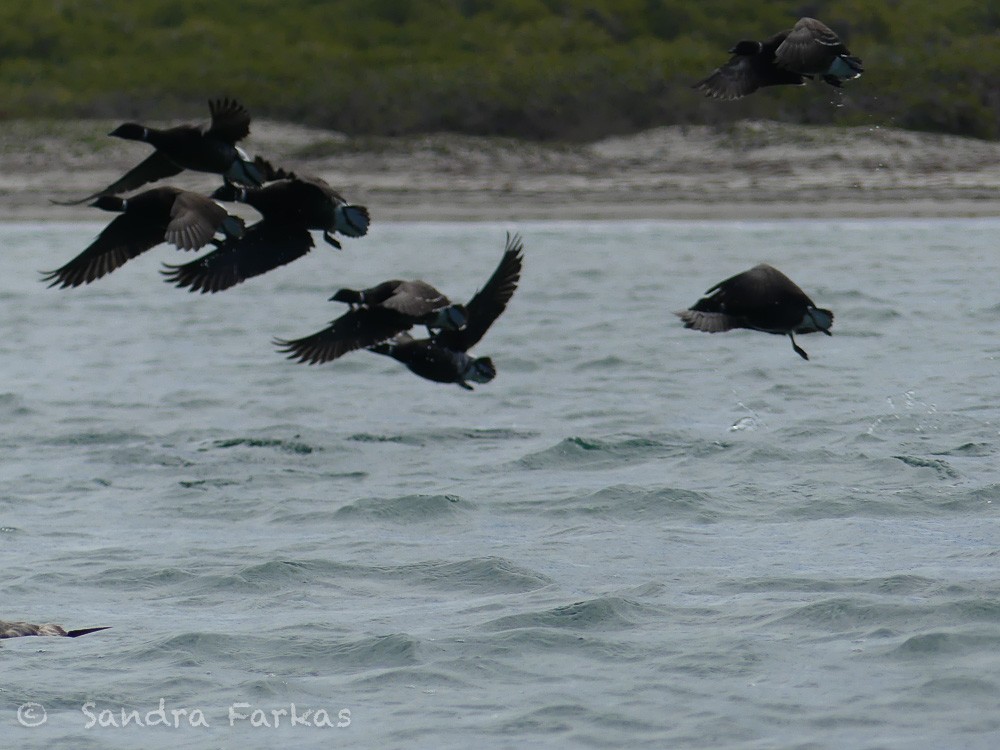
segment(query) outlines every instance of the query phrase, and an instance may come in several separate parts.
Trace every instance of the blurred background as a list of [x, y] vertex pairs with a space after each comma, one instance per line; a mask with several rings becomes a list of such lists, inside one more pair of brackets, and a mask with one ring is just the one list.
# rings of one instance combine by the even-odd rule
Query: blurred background
[[[359, 136], [446, 132], [576, 142], [662, 125], [709, 124], [759, 117], [796, 123], [874, 124], [995, 139], [1000, 135], [1000, 0], [843, 0], [836, 2], [713, 0], [249, 0], [205, 3], [201, 0], [5, 0], [0, 6], [0, 118], [205, 118], [208, 97], [237, 96], [258, 117], [299, 122]], [[775, 90], [737, 102], [708, 101], [689, 86], [728, 59], [727, 50], [741, 38], [765, 39], [805, 15], [821, 18], [865, 63], [865, 76], [846, 85], [843, 95], [824, 85]]]

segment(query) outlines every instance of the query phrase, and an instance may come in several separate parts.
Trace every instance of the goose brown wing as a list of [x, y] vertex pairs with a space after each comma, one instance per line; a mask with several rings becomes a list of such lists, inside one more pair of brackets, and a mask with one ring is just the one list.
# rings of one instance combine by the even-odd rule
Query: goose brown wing
[[685, 328], [711, 333], [722, 332], [742, 327], [742, 319], [720, 312], [705, 311], [693, 308], [686, 310], [676, 311], [675, 313], [684, 323]]
[[43, 635], [42, 629], [49, 626], [19, 621], [0, 621], [0, 639]]
[[163, 222], [150, 221], [148, 216], [123, 213], [109, 223], [90, 246], [68, 263], [56, 270], [45, 273], [42, 280], [60, 288], [75, 287], [89, 283], [109, 273], [163, 241], [165, 229]]
[[349, 352], [378, 344], [409, 328], [412, 321], [388, 309], [376, 307], [352, 310], [333, 321], [327, 328], [309, 336], [294, 340], [275, 339], [274, 344], [291, 359], [310, 364], [317, 364], [331, 361]]
[[291, 262], [308, 253], [313, 246], [313, 241], [308, 231], [302, 228], [281, 224], [276, 224], [263, 220], [249, 227], [241, 237], [227, 240], [215, 250], [189, 263], [178, 265], [165, 264], [163, 272], [168, 283], [204, 293], [222, 291], [255, 276], [260, 275]]
[[420, 318], [449, 305], [450, 300], [427, 282], [418, 281], [405, 281], [397, 285], [392, 293], [382, 302], [380, 306], [399, 315], [414, 318]]
[[206, 134], [227, 142], [234, 144], [248, 135], [251, 121], [249, 112], [238, 102], [232, 99], [226, 98], [209, 101], [211, 123]]
[[836, 33], [820, 21], [812, 18], [802, 18], [795, 25], [786, 38], [775, 50], [775, 63], [783, 68], [805, 74], [823, 74], [837, 55], [847, 52]]
[[179, 174], [183, 169], [160, 151], [156, 151], [128, 172], [118, 180], [103, 189], [83, 198], [71, 201], [51, 201], [58, 205], [76, 205], [93, 200], [103, 195], [116, 195], [134, 190], [146, 184]]
[[467, 326], [459, 330], [443, 330], [434, 337], [435, 342], [448, 348], [459, 351], [466, 351], [476, 344], [505, 309], [518, 285], [523, 263], [523, 243], [520, 236], [508, 234], [504, 253], [498, 266], [484, 286], [475, 294], [466, 307]]
[[170, 213], [170, 220], [166, 228], [165, 237], [168, 242], [183, 250], [197, 250], [207, 244], [229, 216], [225, 209], [206, 197], [192, 192], [185, 191], [178, 194], [173, 203]]

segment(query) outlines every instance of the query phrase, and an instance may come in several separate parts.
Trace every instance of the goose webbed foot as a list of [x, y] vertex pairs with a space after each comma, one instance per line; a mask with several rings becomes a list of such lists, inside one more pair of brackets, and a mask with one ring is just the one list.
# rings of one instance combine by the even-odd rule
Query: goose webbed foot
[[338, 240], [335, 239], [328, 231], [324, 230], [323, 233], [323, 237], [326, 242], [334, 247], [339, 250], [343, 248], [342, 247]]
[[789, 333], [789, 337], [792, 343], [793, 349], [797, 354], [805, 360], [809, 360], [808, 354], [800, 347], [796, 343], [793, 334]]

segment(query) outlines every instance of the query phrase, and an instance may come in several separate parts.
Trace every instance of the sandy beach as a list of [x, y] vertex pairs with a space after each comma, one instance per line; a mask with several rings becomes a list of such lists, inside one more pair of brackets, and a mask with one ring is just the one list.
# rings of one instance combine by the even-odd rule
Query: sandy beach
[[[1000, 216], [1000, 143], [876, 127], [850, 128], [795, 126], [758, 120], [720, 127], [672, 126], [586, 144], [545, 144], [445, 134], [395, 138], [350, 138], [340, 133], [276, 122], [255, 121], [243, 148], [288, 169], [322, 176], [352, 201], [369, 205], [375, 221], [447, 220], [736, 219], [802, 217]], [[147, 145], [106, 137], [116, 121], [9, 121], [0, 126], [0, 217], [9, 220], [82, 220], [98, 218], [93, 208], [53, 206], [50, 201], [79, 198], [107, 185], [149, 154]], [[169, 182], [184, 188], [209, 191], [219, 183], [216, 177], [186, 172]]]

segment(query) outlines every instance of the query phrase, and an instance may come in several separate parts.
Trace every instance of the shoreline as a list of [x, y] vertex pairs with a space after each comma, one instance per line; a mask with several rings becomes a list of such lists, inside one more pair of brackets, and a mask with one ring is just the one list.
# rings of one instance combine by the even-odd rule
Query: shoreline
[[[351, 138], [335, 132], [265, 121], [255, 122], [243, 148], [290, 170], [321, 176], [352, 202], [368, 205], [375, 221], [662, 220], [734, 220], [804, 218], [1000, 217], [1000, 143], [882, 128], [839, 128], [747, 121], [720, 128], [671, 126], [586, 144], [548, 144], [445, 134], [394, 138]], [[0, 124], [0, 221], [105, 220], [89, 206], [55, 206], [49, 202], [89, 194], [116, 179], [148, 154], [148, 147], [105, 136], [114, 123], [103, 121], [16, 121]], [[186, 172], [167, 182], [188, 189], [209, 192], [219, 183], [215, 176]]]

